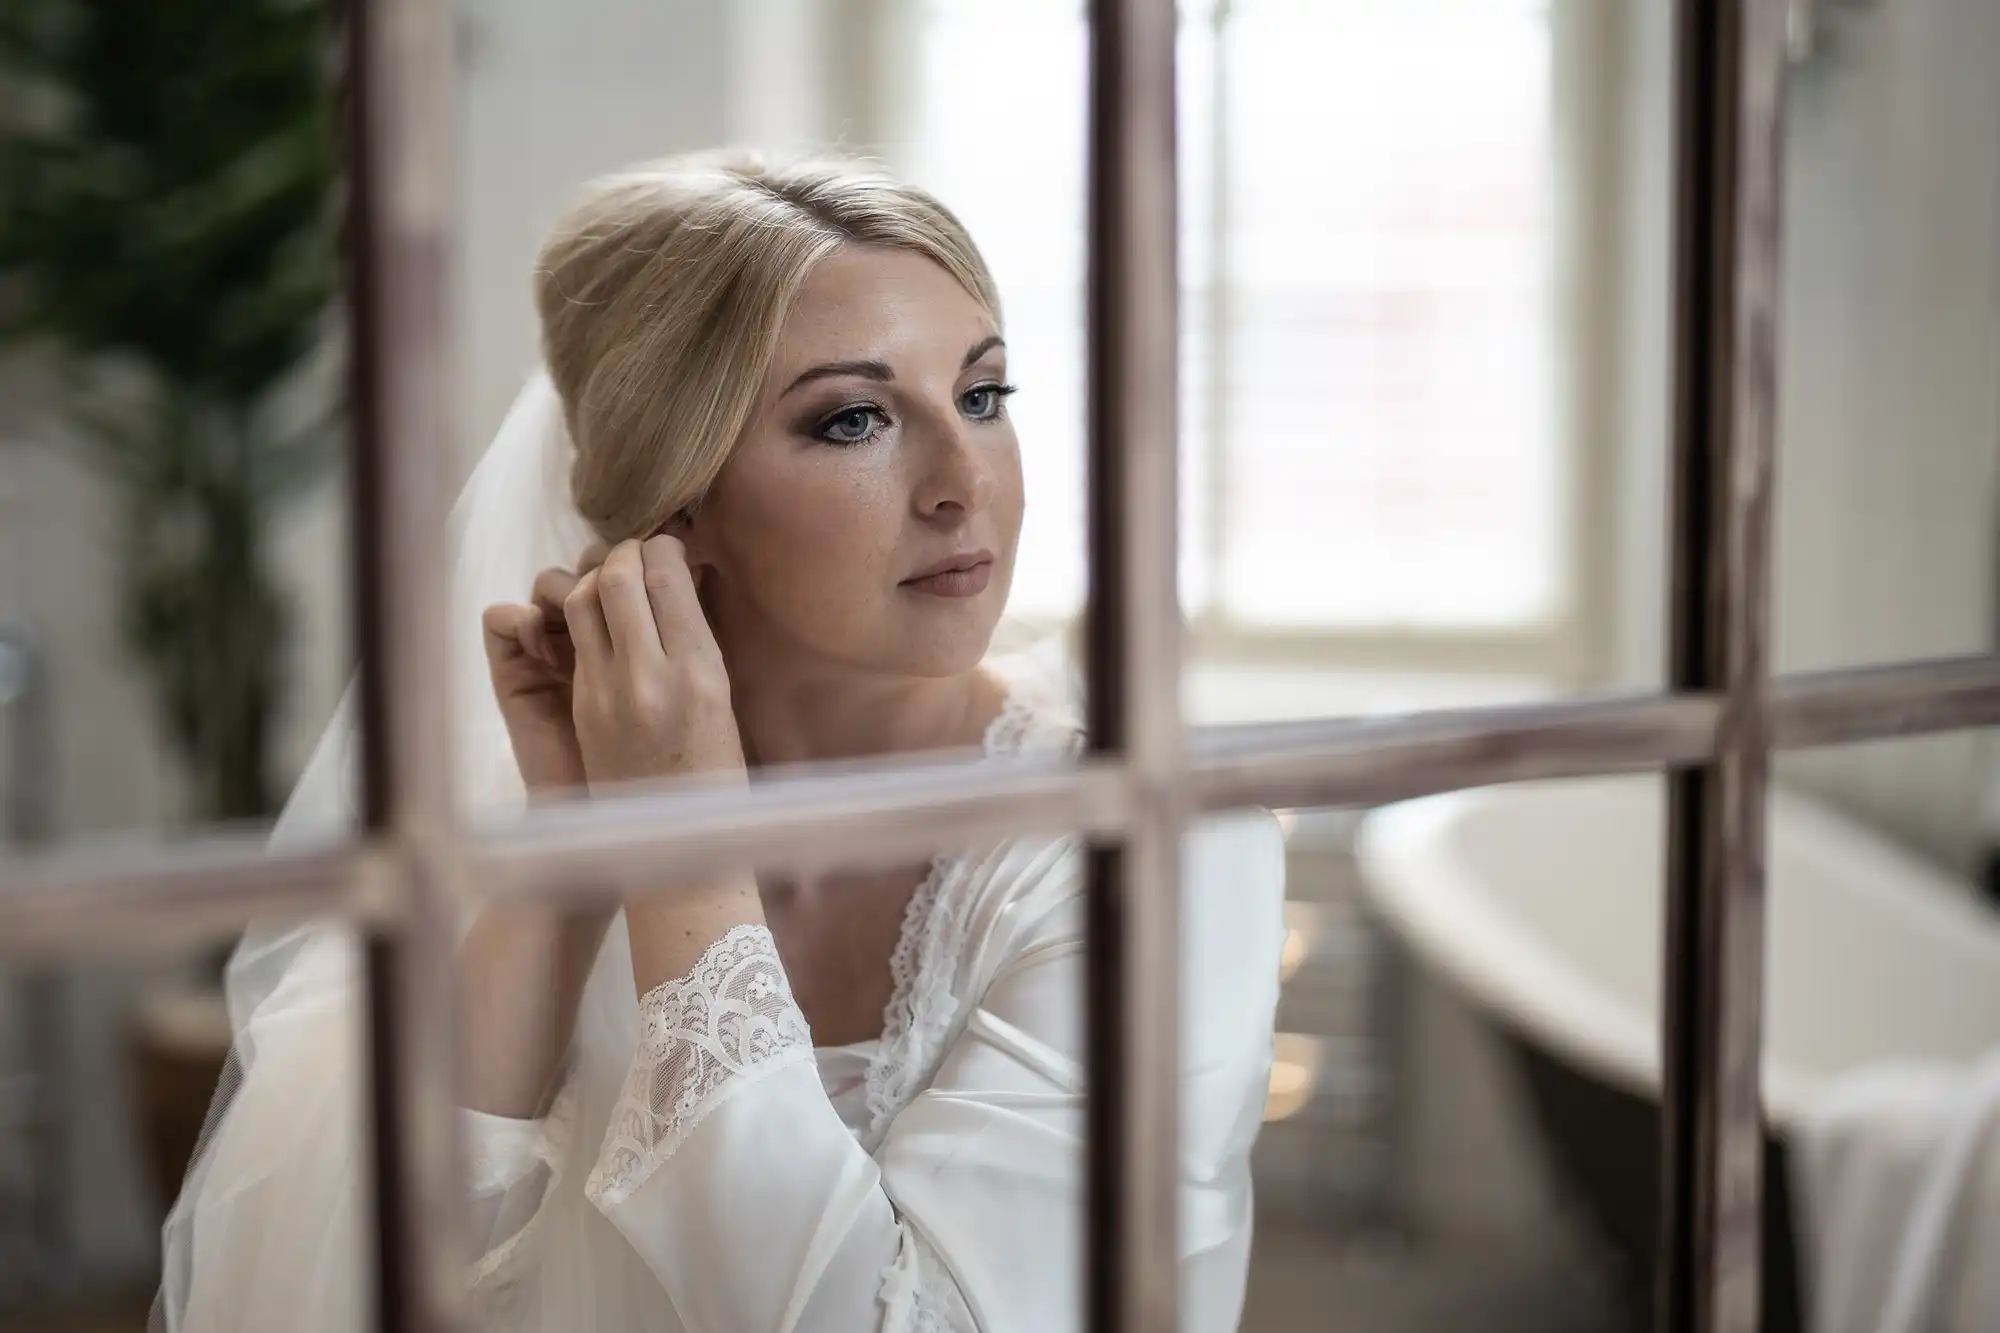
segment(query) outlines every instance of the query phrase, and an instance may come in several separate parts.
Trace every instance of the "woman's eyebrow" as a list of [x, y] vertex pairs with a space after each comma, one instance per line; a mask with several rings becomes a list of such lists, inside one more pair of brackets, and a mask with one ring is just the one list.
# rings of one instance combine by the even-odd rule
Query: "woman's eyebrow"
[[999, 334], [991, 335], [974, 345], [966, 354], [961, 364], [961, 369], [968, 368], [993, 348], [1005, 346], [1004, 340]]
[[805, 384], [819, 379], [851, 375], [890, 383], [895, 377], [888, 363], [878, 360], [851, 360], [825, 363], [811, 367], [794, 379], [780, 395], [780, 399]]
[[[868, 359], [822, 363], [809, 368], [796, 377], [778, 397], [784, 397], [803, 385], [820, 379], [852, 375], [885, 383], [894, 381], [894, 371], [885, 361]], [[977, 343], [965, 354], [960, 369], [968, 368], [995, 347], [1004, 347], [1004, 339], [997, 335], [991, 335]]]

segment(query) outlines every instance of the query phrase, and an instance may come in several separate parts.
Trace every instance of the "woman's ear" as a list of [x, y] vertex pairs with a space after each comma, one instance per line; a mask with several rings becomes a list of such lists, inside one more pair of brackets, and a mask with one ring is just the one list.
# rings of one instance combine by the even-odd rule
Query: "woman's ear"
[[709, 563], [709, 555], [705, 549], [703, 526], [698, 523], [693, 508], [689, 507], [678, 512], [661, 528], [660, 532], [677, 537], [683, 544], [690, 567], [698, 572], [702, 568]]
[[704, 526], [698, 523], [692, 506], [677, 514], [660, 530], [681, 539], [698, 596], [701, 600], [705, 614], [708, 610], [706, 596], [713, 560], [706, 547]]

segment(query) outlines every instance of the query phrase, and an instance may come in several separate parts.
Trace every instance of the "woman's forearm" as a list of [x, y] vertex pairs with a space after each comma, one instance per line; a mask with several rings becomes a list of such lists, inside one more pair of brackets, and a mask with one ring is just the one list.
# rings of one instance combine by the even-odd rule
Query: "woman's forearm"
[[642, 997], [659, 985], [684, 976], [695, 967], [709, 947], [739, 924], [763, 925], [764, 915], [753, 877], [741, 876], [629, 899], [626, 904], [636, 994]]
[[467, 1048], [467, 1104], [471, 1109], [510, 1118], [531, 1118], [543, 1113], [559, 1078], [587, 981], [613, 912], [609, 909], [565, 910], [549, 904], [507, 903], [487, 907], [471, 927], [460, 954], [462, 1014]]

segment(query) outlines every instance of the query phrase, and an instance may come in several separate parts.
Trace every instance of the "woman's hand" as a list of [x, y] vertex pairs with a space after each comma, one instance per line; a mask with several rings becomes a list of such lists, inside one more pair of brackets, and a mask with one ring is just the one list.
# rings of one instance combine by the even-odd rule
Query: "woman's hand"
[[583, 770], [592, 786], [697, 773], [743, 776], [745, 765], [721, 652], [703, 614], [681, 541], [661, 534], [645, 541], [627, 540], [614, 547], [596, 569], [582, 575], [561, 603], [574, 653], [572, 712]]
[[531, 796], [585, 788], [587, 777], [573, 722], [572, 679], [575, 667], [574, 653], [563, 623], [563, 603], [580, 579], [603, 560], [604, 548], [595, 545], [579, 560], [579, 570], [545, 569], [535, 579], [529, 605], [497, 605], [487, 608], [482, 617], [483, 637], [492, 681], [520, 772]]

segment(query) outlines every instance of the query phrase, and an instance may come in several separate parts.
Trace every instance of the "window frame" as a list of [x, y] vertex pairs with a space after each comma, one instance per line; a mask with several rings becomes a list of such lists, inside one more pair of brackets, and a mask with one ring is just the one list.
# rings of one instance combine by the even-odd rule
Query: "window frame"
[[1503, 781], [1633, 770], [1669, 773], [1661, 1328], [1753, 1333], [1759, 1313], [1764, 826], [1772, 751], [2000, 724], [2000, 653], [1770, 678], [1768, 646], [1786, 0], [1680, 0], [1677, 38], [1671, 663], [1665, 692], [1367, 719], [1184, 730], [1179, 707], [1182, 637], [1175, 609], [1174, 300], [1173, 10], [1169, 0], [1094, 0], [1091, 64], [1089, 742], [1082, 759], [962, 765], [904, 763], [776, 780], [743, 792], [658, 795], [538, 811], [503, 833], [459, 827], [451, 820], [439, 581], [407, 578], [403, 570], [444, 569], [442, 455], [447, 394], [444, 260], [449, 222], [450, 13], [444, 0], [347, 4], [355, 387], [354, 528], [363, 673], [363, 832], [340, 845], [268, 853], [251, 837], [218, 835], [153, 849], [75, 848], [0, 861], [0, 951], [25, 956], [211, 938], [272, 915], [346, 914], [365, 926], [379, 1328], [434, 1333], [465, 1328], [450, 927], [462, 905], [505, 898], [606, 899], [632, 870], [873, 865], [1007, 831], [1079, 829], [1089, 834], [1088, 1328], [1157, 1333], [1176, 1327], [1176, 867], [1181, 829], [1197, 813], [1233, 807], [1368, 803]]

